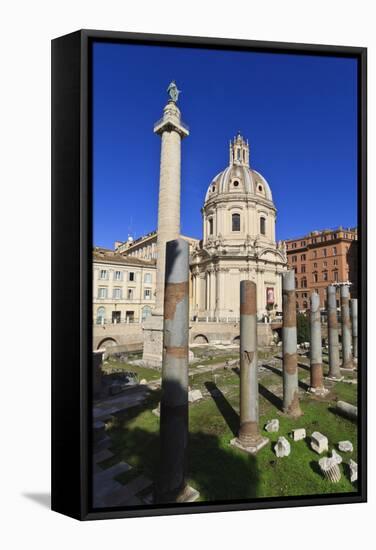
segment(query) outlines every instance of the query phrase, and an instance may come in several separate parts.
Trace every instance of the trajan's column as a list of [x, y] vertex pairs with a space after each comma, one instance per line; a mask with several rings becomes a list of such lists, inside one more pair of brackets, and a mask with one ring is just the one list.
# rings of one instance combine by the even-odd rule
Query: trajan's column
[[169, 100], [163, 111], [163, 116], [154, 126], [154, 133], [161, 136], [160, 180], [159, 185], [158, 220], [157, 241], [157, 271], [156, 294], [156, 306], [151, 316], [144, 322], [144, 335], [143, 360], [151, 366], [161, 366], [162, 358], [163, 332], [163, 313], [165, 270], [165, 256], [166, 242], [180, 238], [180, 205], [181, 183], [181, 140], [189, 134], [189, 130], [182, 121], [180, 111], [176, 104], [180, 92], [173, 80], [167, 88]]

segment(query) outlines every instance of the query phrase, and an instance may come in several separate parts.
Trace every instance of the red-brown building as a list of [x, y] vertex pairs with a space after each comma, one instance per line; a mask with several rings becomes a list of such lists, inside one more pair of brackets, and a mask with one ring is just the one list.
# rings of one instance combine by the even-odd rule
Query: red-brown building
[[339, 229], [314, 231], [302, 237], [285, 241], [289, 268], [295, 269], [296, 296], [297, 308], [301, 311], [308, 309], [310, 293], [315, 290], [320, 296], [320, 304], [322, 308], [326, 307], [326, 289], [329, 284], [341, 282], [351, 282], [350, 291], [352, 297], [357, 297], [357, 228], [345, 228], [339, 227]]

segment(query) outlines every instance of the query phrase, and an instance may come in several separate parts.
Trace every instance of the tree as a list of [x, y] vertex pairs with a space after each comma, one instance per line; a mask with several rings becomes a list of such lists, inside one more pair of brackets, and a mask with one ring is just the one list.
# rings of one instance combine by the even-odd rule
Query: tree
[[304, 342], [310, 341], [310, 334], [309, 319], [307, 314], [303, 313], [298, 313], [297, 316], [297, 343], [300, 344]]

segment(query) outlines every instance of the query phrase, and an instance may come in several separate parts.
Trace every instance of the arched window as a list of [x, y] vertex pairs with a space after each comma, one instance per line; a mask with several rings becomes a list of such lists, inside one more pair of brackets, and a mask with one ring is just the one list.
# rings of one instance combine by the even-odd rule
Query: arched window
[[209, 234], [212, 235], [213, 233], [213, 218], [209, 218]]
[[232, 216], [232, 231], [240, 231], [240, 214], [236, 213], [235, 212]]
[[260, 233], [263, 235], [265, 235], [266, 231], [266, 219], [264, 217], [260, 217]]
[[103, 324], [105, 319], [105, 308], [103, 307], [99, 307], [97, 310], [97, 315], [96, 320], [97, 324]]

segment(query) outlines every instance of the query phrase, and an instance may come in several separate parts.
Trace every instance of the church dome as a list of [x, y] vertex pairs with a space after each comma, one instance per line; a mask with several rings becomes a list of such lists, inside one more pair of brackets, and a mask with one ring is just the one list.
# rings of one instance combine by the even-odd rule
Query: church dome
[[239, 133], [230, 144], [230, 163], [228, 167], [214, 177], [209, 186], [205, 198], [205, 202], [219, 195], [227, 193], [242, 193], [254, 195], [272, 202], [273, 200], [270, 187], [265, 178], [259, 172], [249, 167], [249, 148], [248, 141], [245, 141]]

